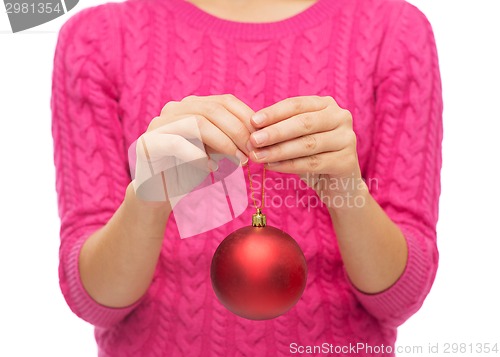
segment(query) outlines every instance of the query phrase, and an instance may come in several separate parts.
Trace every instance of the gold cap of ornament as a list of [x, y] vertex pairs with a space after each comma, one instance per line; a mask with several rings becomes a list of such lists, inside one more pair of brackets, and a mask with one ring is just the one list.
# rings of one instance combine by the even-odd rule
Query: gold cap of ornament
[[260, 208], [257, 208], [257, 212], [252, 216], [252, 226], [255, 227], [265, 227], [266, 225], [266, 216], [263, 214], [262, 213]]

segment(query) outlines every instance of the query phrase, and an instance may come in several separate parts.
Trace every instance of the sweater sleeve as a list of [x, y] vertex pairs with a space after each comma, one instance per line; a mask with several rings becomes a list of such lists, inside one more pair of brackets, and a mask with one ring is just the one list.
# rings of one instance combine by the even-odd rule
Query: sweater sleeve
[[110, 53], [118, 55], [113, 46], [112, 32], [111, 16], [105, 16], [109, 7], [105, 5], [83, 10], [73, 16], [62, 28], [59, 34], [54, 60], [51, 104], [52, 114], [52, 129], [59, 215], [61, 220], [59, 274], [61, 290], [69, 306], [74, 313], [91, 324], [102, 327], [111, 326], [125, 317], [135, 306], [118, 309], [103, 306], [94, 301], [85, 290], [80, 279], [78, 260], [81, 247], [89, 235], [105, 225], [122, 202], [130, 177], [128, 171], [127, 160], [118, 108], [117, 89], [113, 79], [115, 75]]
[[394, 327], [400, 325], [420, 308], [433, 283], [438, 265], [438, 252], [436, 244], [436, 227], [438, 216], [438, 203], [440, 192], [441, 149], [442, 133], [442, 102], [441, 83], [436, 48], [432, 29], [426, 18], [417, 8], [405, 2], [392, 13], [393, 22], [387, 29], [381, 51], [375, 80], [376, 112], [375, 148], [364, 173], [373, 196], [404, 234], [408, 249], [407, 265], [402, 275], [395, 284], [383, 292], [371, 295], [353, 289], [361, 304], [383, 324]]

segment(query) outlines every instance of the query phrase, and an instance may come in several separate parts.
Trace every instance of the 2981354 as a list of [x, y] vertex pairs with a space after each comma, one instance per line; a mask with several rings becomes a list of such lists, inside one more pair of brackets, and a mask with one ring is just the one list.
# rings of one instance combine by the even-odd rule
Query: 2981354
[[54, 3], [50, 2], [42, 3], [44, 2], [36, 3], [20, 3], [16, 2], [14, 3], [6, 2], [5, 5], [7, 14], [45, 14], [58, 13], [64, 12], [64, 10], [59, 2]]
[[497, 343], [443, 343], [443, 353], [448, 354], [464, 354], [468, 355], [475, 354], [499, 354], [500, 350]]

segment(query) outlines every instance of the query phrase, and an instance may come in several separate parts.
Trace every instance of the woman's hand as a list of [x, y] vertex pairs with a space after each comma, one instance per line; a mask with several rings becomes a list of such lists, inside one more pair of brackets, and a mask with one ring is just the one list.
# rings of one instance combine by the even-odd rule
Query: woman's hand
[[250, 123], [250, 119], [254, 112], [244, 103], [232, 95], [216, 95], [204, 97], [190, 96], [180, 101], [171, 101], [164, 106], [160, 115], [152, 120], [147, 130], [137, 141], [130, 152], [129, 159], [131, 163], [135, 164], [133, 185], [136, 196], [145, 202], [162, 202], [169, 201], [190, 192], [202, 182], [210, 171], [217, 170], [217, 162], [220, 157], [236, 157], [235, 163], [247, 164], [248, 151], [246, 147], [250, 134], [254, 129]]
[[[166, 125], [187, 117], [195, 117], [201, 139], [206, 148], [207, 152], [215, 152], [227, 155], [235, 156], [243, 163], [247, 161], [248, 152], [246, 145], [249, 139], [250, 133], [254, 131], [253, 127], [250, 123], [250, 118], [254, 114], [253, 110], [240, 100], [234, 96], [229, 94], [224, 95], [202, 96], [196, 96], [192, 95], [185, 98], [180, 101], [170, 101], [162, 109], [160, 116], [154, 118], [150, 123], [148, 127], [147, 132], [154, 130]], [[176, 147], [171, 147], [171, 149], [179, 149]]]
[[340, 108], [334, 99], [330, 97], [305, 96], [289, 98], [261, 110], [252, 116], [251, 122], [258, 130], [251, 134], [248, 148], [252, 160], [261, 163], [267, 163], [268, 168], [278, 172], [299, 174], [318, 194], [323, 201], [327, 204], [334, 202], [336, 197], [354, 194], [365, 187], [361, 177], [356, 148], [356, 136], [353, 130], [352, 117], [349, 111]]
[[388, 288], [400, 277], [406, 266], [408, 251], [405, 238], [400, 230], [390, 219], [370, 194], [361, 177], [356, 150], [356, 137], [353, 131], [352, 116], [348, 111], [340, 108], [332, 98], [309, 96], [286, 99], [256, 113], [250, 121], [258, 130], [251, 134], [249, 147], [251, 159], [261, 163], [268, 163], [267, 167], [276, 171], [301, 175], [310, 186], [314, 188], [329, 210], [343, 262], [351, 282], [360, 290], [366, 293], [377, 293]]

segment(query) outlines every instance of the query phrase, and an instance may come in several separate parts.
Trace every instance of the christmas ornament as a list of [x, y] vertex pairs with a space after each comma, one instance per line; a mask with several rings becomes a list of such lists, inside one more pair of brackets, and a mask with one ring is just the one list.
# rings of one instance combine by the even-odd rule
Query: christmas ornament
[[263, 172], [262, 187], [262, 205], [258, 208], [253, 195], [252, 181], [249, 167], [248, 172], [251, 194], [257, 212], [252, 216], [252, 225], [237, 230], [225, 238], [218, 247], [213, 257], [211, 267], [211, 278], [214, 291], [220, 302], [228, 309], [239, 316], [253, 320], [262, 320], [275, 318], [283, 314], [295, 305], [300, 298], [305, 288], [307, 277], [307, 269], [306, 260], [302, 251], [296, 241], [286, 233], [274, 227], [266, 225], [266, 218], [261, 209], [264, 204], [264, 191], [265, 167]]

